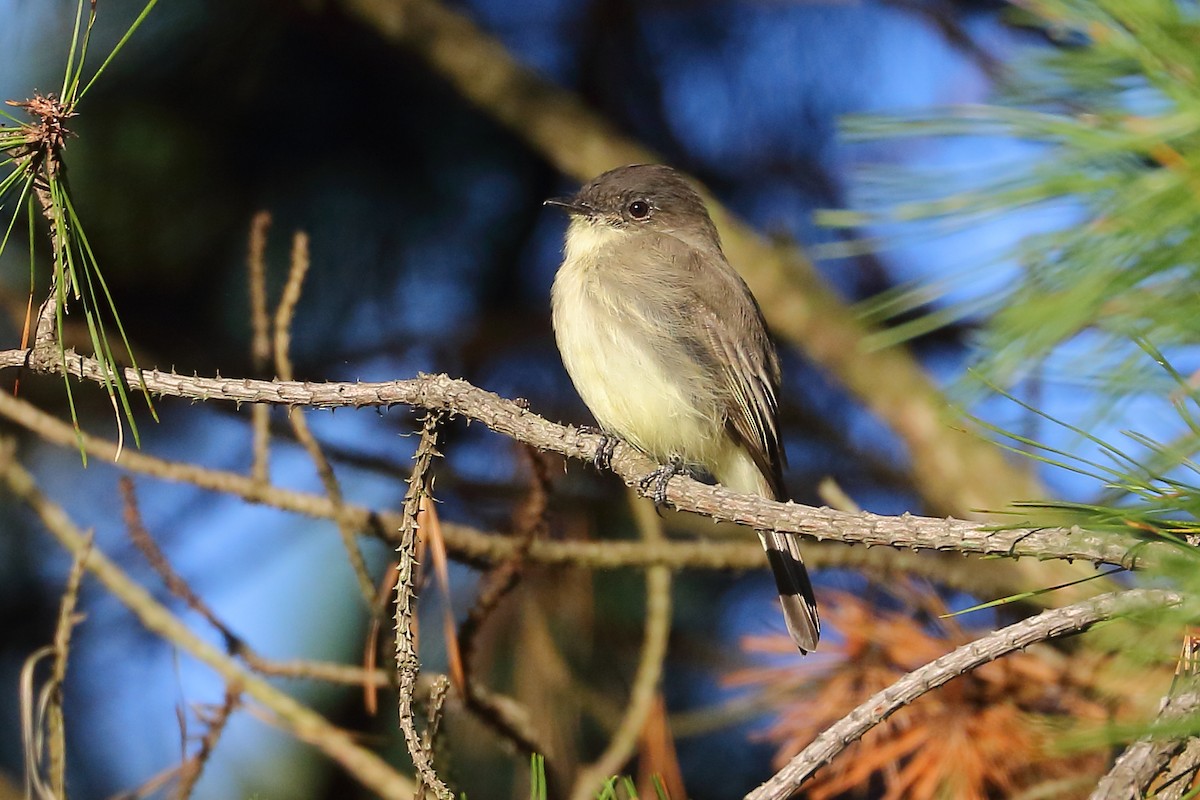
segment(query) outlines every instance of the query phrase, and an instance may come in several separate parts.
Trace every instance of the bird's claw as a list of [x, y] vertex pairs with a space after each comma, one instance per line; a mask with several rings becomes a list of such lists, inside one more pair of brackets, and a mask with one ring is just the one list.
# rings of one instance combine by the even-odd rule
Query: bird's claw
[[611, 471], [612, 459], [617, 443], [621, 440], [617, 437], [612, 435], [601, 429], [588, 426], [583, 426], [578, 429], [584, 433], [597, 435], [599, 438], [593, 458], [593, 462], [597, 469], [604, 471]]
[[656, 509], [660, 509], [667, 501], [667, 486], [672, 478], [687, 471], [680, 456], [673, 456], [670, 461], [645, 476], [639, 480], [639, 487], [644, 493], [653, 486], [650, 496], [655, 505]]

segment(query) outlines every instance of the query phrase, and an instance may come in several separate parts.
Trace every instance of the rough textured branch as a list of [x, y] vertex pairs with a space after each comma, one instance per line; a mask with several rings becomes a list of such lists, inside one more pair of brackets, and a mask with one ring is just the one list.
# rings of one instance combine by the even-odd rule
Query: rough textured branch
[[424, 503], [432, 501], [430, 490], [432, 481], [431, 464], [436, 455], [437, 431], [440, 415], [432, 413], [425, 418], [420, 441], [413, 458], [415, 463], [403, 505], [403, 518], [400, 532], [402, 541], [397, 549], [398, 561], [395, 598], [396, 652], [399, 685], [398, 702], [400, 726], [422, 786], [431, 789], [440, 800], [453, 800], [453, 794], [437, 775], [432, 766], [431, 755], [416, 730], [413, 706], [420, 665], [414, 627], [419, 535], [419, 519]]
[[746, 800], [783, 800], [792, 796], [808, 777], [868, 731], [905, 705], [957, 676], [1018, 649], [1059, 636], [1082, 631], [1098, 622], [1126, 614], [1182, 603], [1182, 595], [1172, 591], [1139, 589], [1107, 594], [1059, 609], [1049, 610], [966, 644], [903, 677], [886, 689], [873, 695], [842, 719], [827, 729], [767, 782], [746, 796]]
[[[892, 517], [769, 501], [680, 477], [672, 480], [667, 490], [667, 502], [676, 508], [760, 529], [770, 529], [849, 543], [1015, 557], [1032, 556], [1041, 559], [1061, 559], [1133, 567], [1135, 554], [1141, 560], [1163, 545], [1151, 545], [1129, 534], [1098, 533], [1077, 528], [1010, 528], [998, 531], [979, 522], [907, 515]], [[591, 462], [600, 436], [548, 421], [515, 402], [446, 375], [422, 375], [413, 379], [373, 383], [270, 381], [236, 378], [186, 376], [171, 372], [147, 371], [139, 375], [129, 368], [125, 375], [132, 384], [140, 380], [155, 394], [206, 400], [312, 406], [320, 408], [408, 405], [480, 422], [499, 433], [542, 449]], [[613, 470], [631, 487], [657, 466], [634, 448], [619, 443], [612, 459]], [[69, 352], [66, 365], [72, 375], [99, 383], [103, 380], [100, 364], [87, 357]], [[26, 351], [0, 351], [0, 367], [24, 364]]]
[[[1101, 780], [1090, 796], [1090, 800], [1134, 800], [1146, 796], [1150, 784], [1167, 765], [1170, 759], [1182, 750], [1187, 743], [1186, 737], [1167, 735], [1147, 735], [1128, 747], [1105, 776]], [[1200, 709], [1200, 688], [1194, 678], [1189, 678], [1183, 691], [1173, 695], [1166, 702], [1158, 716], [1158, 723], [1176, 722], [1194, 714]]]

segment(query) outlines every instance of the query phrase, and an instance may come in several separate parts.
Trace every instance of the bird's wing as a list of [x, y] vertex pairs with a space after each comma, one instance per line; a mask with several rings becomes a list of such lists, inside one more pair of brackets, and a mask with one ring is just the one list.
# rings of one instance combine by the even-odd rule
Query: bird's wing
[[780, 385], [780, 369], [777, 355], [768, 335], [760, 308], [744, 281], [716, 248], [701, 250], [669, 237], [670, 241], [658, 244], [672, 257], [688, 264], [689, 285], [681, 288], [680, 296], [688, 298], [680, 310], [703, 325], [688, 325], [683, 329], [694, 332], [690, 346], [708, 353], [703, 362], [723, 365], [712, 377], [721, 387], [726, 398], [727, 425], [736, 439], [743, 445], [769, 483], [777, 500], [783, 497], [782, 471], [785, 457], [780, 443], [777, 397]]

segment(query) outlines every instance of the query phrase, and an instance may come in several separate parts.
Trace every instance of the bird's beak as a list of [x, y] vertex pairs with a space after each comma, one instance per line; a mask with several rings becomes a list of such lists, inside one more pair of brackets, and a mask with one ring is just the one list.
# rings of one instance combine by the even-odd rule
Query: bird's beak
[[544, 201], [543, 206], [552, 206], [561, 208], [571, 215], [590, 215], [592, 211], [591, 207], [577, 202], [571, 197], [562, 197], [558, 198], [551, 198]]

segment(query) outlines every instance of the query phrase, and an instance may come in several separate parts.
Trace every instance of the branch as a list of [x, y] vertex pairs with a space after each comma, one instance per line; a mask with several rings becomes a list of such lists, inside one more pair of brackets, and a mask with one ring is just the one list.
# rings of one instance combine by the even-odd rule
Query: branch
[[[620, 541], [532, 541], [525, 559], [543, 565], [571, 565], [593, 570], [640, 569], [657, 564], [677, 570], [758, 570], [764, 565], [761, 547], [752, 542], [674, 541], [655, 543]], [[382, 539], [396, 543], [401, 520], [400, 514], [349, 504], [340, 510], [325, 497], [269, 485], [242, 474], [162, 459], [129, 449], [122, 451], [117, 464], [125, 470], [238, 497], [250, 502], [315, 518], [335, 520], [339, 518]], [[808, 547], [804, 557], [811, 568], [842, 568], [866, 570], [880, 577], [912, 572], [923, 574], [947, 586], [995, 597], [1013, 593], [1023, 587], [1004, 579], [1004, 565], [991, 562], [980, 570], [980, 563], [945, 555], [852, 547], [836, 543]], [[46, 442], [74, 450], [81, 445], [90, 455], [111, 461], [116, 457], [117, 444], [81, 432], [78, 440], [72, 427], [25, 401], [0, 392], [0, 415], [29, 430]], [[442, 521], [442, 531], [451, 554], [459, 560], [482, 567], [507, 562], [524, 546], [523, 539], [485, 532], [472, 527]], [[701, 518], [678, 518], [678, 525], [698, 534], [715, 529]]]
[[873, 695], [842, 719], [824, 731], [771, 779], [746, 796], [746, 800], [784, 800], [792, 796], [815, 771], [901, 707], [969, 670], [1029, 645], [1067, 634], [1080, 632], [1101, 621], [1128, 614], [1182, 603], [1182, 594], [1163, 590], [1137, 589], [1107, 594], [1062, 608], [1046, 611], [1036, 616], [1008, 626], [960, 647], [901, 678], [889, 687]]
[[[1028, 556], [1134, 567], [1134, 554], [1147, 559], [1152, 551], [1162, 550], [1130, 534], [1093, 532], [1078, 528], [1007, 528], [999, 530], [979, 522], [907, 515], [892, 517], [861, 512], [854, 513], [767, 500], [754, 495], [735, 493], [681, 476], [671, 481], [666, 492], [669, 506], [754, 528], [811, 536], [818, 540], [1012, 557]], [[407, 405], [475, 420], [501, 434], [538, 448], [593, 462], [600, 435], [548, 421], [515, 402], [445, 375], [422, 375], [413, 379], [377, 383], [268, 381], [239, 378], [184, 376], [171, 372], [149, 371], [138, 374], [127, 368], [125, 377], [135, 385], [140, 379], [153, 394], [239, 403], [271, 403], [326, 408]], [[613, 469], [631, 488], [658, 466], [634, 448], [619, 442], [612, 458]], [[98, 362], [69, 351], [65, 367], [74, 376], [98, 382], [103, 380]], [[0, 367], [21, 365], [27, 360], [27, 350], [0, 351]], [[0, 411], [20, 401], [0, 396]]]
[[[254, 215], [251, 226], [247, 259], [248, 292], [249, 298], [251, 330], [251, 364], [255, 374], [261, 376], [266, 374], [271, 350], [267, 304], [265, 251], [267, 244], [267, 234], [271, 221], [271, 214], [261, 211]], [[269, 482], [269, 405], [254, 405], [252, 409], [252, 459], [251, 474], [254, 479], [264, 483]]]
[[[81, 618], [76, 611], [86, 557], [92, 542], [90, 535], [86, 538], [87, 548], [75, 554], [62, 597], [52, 644], [36, 651], [25, 660], [19, 680], [21, 728], [24, 753], [27, 797], [48, 800], [65, 797], [66, 757], [66, 740], [63, 710], [63, 693], [72, 631]], [[52, 658], [50, 674], [39, 690], [34, 691], [34, 676], [38, 665], [44, 658]]]
[[[1150, 783], [1164, 769], [1171, 758], [1182, 750], [1187, 743], [1186, 736], [1150, 733], [1128, 747], [1098, 784], [1091, 794], [1088, 800], [1136, 800], [1146, 795]], [[1191, 678], [1185, 691], [1170, 697], [1163, 706], [1156, 720], [1156, 725], [1176, 723], [1200, 710], [1200, 689]]]
[[437, 775], [431, 763], [431, 751], [426, 749], [416, 730], [413, 706], [420, 666], [415, 631], [415, 612], [419, 535], [419, 520], [425, 504], [433, 501], [430, 492], [432, 484], [431, 463], [437, 452], [437, 428], [441, 415], [429, 414], [424, 420], [421, 438], [413, 458], [415, 463], [403, 504], [403, 516], [395, 592], [395, 650], [399, 681], [398, 706], [400, 727], [422, 787], [428, 787], [441, 800], [453, 800], [453, 794]]
[[1162, 772], [1163, 780], [1157, 789], [1156, 800], [1183, 800], [1192, 788], [1192, 784], [1200, 767], [1200, 738], [1193, 737], [1188, 740], [1185, 748], [1168, 765]]
[[[359, 746], [350, 734], [332, 725], [318, 714], [239, 665], [217, 648], [197, 635], [94, 546], [86, 556], [85, 567], [110, 592], [133, 613], [147, 629], [184, 650], [214, 670], [230, 685], [237, 686], [271, 712], [294, 736], [315, 746], [365, 786], [382, 797], [397, 800], [410, 800], [414, 791], [414, 783], [393, 769], [376, 754]], [[47, 499], [36, 486], [31, 475], [12, 458], [12, 446], [9, 442], [6, 453], [0, 453], [0, 477], [12, 492], [37, 514], [50, 534], [73, 556], [87, 551], [88, 540], [61, 508]]]

